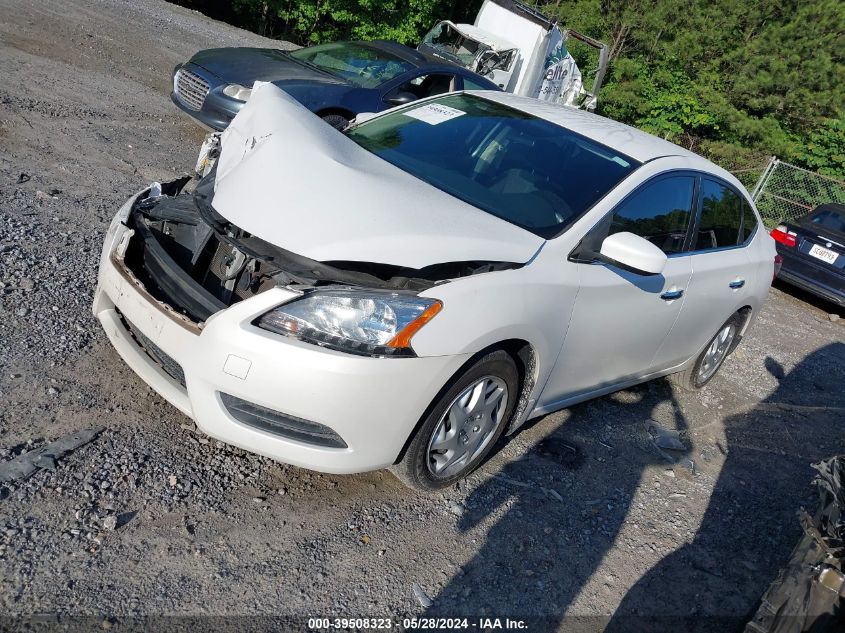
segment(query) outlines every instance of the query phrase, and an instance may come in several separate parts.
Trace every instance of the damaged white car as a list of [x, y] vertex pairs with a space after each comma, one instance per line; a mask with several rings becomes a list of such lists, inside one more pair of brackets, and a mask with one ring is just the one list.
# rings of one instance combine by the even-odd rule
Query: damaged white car
[[136, 194], [118, 211], [105, 240], [93, 310], [119, 354], [147, 383], [212, 437], [287, 463], [330, 473], [350, 473], [389, 467], [407, 484], [424, 489], [442, 488], [474, 470], [504, 432], [512, 432], [530, 418], [658, 376], [677, 373], [679, 383], [695, 389], [709, 381], [741, 337], [764, 300], [772, 278], [776, 251], [744, 189], [729, 173], [677, 146], [598, 116], [504, 93], [452, 93], [393, 109], [339, 133], [271, 84], [261, 84], [222, 136], [218, 164], [188, 193], [182, 180]]

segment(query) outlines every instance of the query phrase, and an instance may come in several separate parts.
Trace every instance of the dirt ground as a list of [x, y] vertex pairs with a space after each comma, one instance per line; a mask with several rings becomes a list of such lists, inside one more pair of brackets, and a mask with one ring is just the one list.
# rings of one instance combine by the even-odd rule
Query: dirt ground
[[[104, 428], [96, 439], [25, 481], [0, 484], [0, 615], [88, 616], [105, 629], [146, 616], [244, 617], [271, 616], [400, 617], [404, 615], [531, 617], [532, 630], [720, 630], [752, 609], [799, 537], [796, 509], [815, 506], [811, 463], [845, 449], [845, 325], [828, 317], [834, 307], [776, 287], [746, 340], [707, 389], [697, 394], [679, 393], [663, 379], [547, 416], [502, 443], [497, 454], [463, 485], [432, 497], [409, 492], [385, 472], [330, 477], [285, 466], [209, 440], [140, 381], [111, 349], [90, 312], [100, 244], [110, 218], [126, 198], [152, 180], [166, 180], [191, 169], [204, 133], [169, 102], [168, 90], [171, 68], [200, 48], [237, 45], [280, 45], [158, 0], [0, 0], [0, 462], [78, 430]], [[649, 426], [682, 431], [683, 450], [659, 451]], [[678, 629], [678, 616], [694, 618]]]

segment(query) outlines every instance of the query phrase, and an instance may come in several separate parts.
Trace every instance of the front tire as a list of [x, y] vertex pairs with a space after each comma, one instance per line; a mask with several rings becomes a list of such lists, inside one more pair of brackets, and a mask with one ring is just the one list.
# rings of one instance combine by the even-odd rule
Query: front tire
[[739, 341], [743, 321], [742, 314], [736, 313], [722, 325], [714, 336], [708, 343], [691, 367], [684, 371], [669, 376], [671, 382], [688, 391], [696, 391], [704, 387], [716, 374], [729, 354], [734, 350]]
[[412, 488], [427, 491], [445, 488], [470, 474], [486, 457], [509, 423], [519, 396], [519, 379], [516, 364], [507, 352], [496, 350], [481, 357], [440, 394], [417, 430], [401, 460], [391, 469], [403, 483]]

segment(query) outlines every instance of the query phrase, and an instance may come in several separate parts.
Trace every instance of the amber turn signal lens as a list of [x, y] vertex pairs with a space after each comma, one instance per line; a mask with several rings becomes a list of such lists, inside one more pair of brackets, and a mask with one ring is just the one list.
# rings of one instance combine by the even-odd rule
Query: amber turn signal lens
[[409, 348], [411, 339], [416, 332], [435, 316], [439, 313], [442, 308], [442, 302], [436, 301], [423, 311], [417, 318], [412, 321], [392, 339], [387, 343], [387, 347], [396, 348]]

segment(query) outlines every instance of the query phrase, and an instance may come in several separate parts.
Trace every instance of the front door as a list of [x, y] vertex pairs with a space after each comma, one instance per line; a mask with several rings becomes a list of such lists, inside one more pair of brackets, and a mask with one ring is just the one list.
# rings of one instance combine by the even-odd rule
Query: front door
[[661, 275], [641, 275], [606, 263], [578, 262], [579, 289], [569, 326], [559, 357], [544, 390], [540, 405], [544, 406], [577, 394], [589, 392], [647, 374], [654, 369], [658, 351], [681, 313], [692, 271], [689, 255], [685, 253], [696, 183], [694, 175], [671, 174], [650, 180], [631, 194], [589, 232], [581, 243], [584, 251], [598, 251], [604, 238], [613, 233], [627, 231], [644, 237], [662, 249], [668, 257], [665, 269]]

